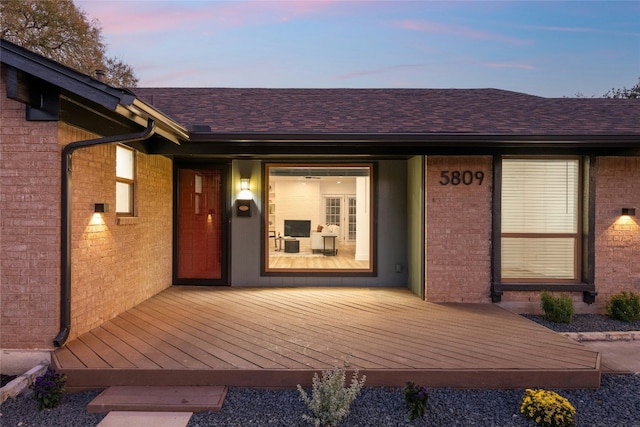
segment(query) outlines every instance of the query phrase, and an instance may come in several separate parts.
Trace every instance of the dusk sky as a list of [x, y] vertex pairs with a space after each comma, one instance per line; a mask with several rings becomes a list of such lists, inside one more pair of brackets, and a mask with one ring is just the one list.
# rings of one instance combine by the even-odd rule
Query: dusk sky
[[640, 76], [640, 1], [446, 1], [284, 1], [74, 0], [89, 19], [99, 19], [109, 54], [132, 66], [143, 87], [347, 88], [497, 88], [550, 97], [574, 96], [578, 93], [588, 96], [600, 96], [612, 88], [633, 87]]

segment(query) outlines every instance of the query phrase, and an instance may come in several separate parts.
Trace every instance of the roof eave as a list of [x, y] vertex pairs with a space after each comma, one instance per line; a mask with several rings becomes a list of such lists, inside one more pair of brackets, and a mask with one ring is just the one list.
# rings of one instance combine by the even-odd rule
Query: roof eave
[[217, 132], [199, 133], [191, 132], [189, 139], [192, 142], [243, 143], [309, 144], [353, 143], [351, 144], [388, 143], [403, 145], [476, 147], [484, 143], [489, 144], [493, 147], [542, 147], [546, 146], [565, 147], [603, 147], [636, 148], [640, 147], [640, 134], [601, 134], [597, 135], [527, 134], [455, 133], [233, 133]]
[[150, 105], [135, 97], [130, 104], [121, 103], [116, 107], [116, 112], [143, 126], [146, 124], [149, 118], [153, 119], [157, 124], [156, 133], [173, 142], [179, 145], [181, 141], [188, 140], [189, 136], [188, 130]]
[[115, 88], [49, 59], [0, 38], [0, 44], [2, 53], [1, 58], [2, 63], [50, 84], [59, 87], [61, 91], [72, 93], [116, 113], [141, 126], [146, 127], [149, 119], [153, 119], [157, 125], [155, 132], [165, 138], [177, 144], [189, 137], [187, 130], [176, 122], [153, 107], [138, 99], [133, 93], [126, 89]]

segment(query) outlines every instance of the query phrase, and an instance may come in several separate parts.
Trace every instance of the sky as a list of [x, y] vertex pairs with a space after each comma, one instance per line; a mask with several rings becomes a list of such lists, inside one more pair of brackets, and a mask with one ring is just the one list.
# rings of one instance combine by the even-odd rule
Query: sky
[[132, 66], [142, 87], [333, 88], [497, 88], [548, 97], [601, 96], [611, 88], [634, 87], [640, 77], [640, 1], [358, 1], [326, 0], [319, 1], [113, 0], [74, 0], [90, 20], [98, 19], [109, 54]]

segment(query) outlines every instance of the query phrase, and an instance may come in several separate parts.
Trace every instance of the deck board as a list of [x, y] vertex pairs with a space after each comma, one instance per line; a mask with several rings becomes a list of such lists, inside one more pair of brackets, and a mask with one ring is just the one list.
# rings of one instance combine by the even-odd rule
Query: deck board
[[599, 354], [536, 323], [491, 304], [431, 304], [423, 301], [405, 289], [321, 288], [230, 288], [172, 287], [72, 341], [56, 351], [53, 358], [56, 368], [68, 374], [70, 389], [103, 388], [109, 385], [229, 385], [265, 387], [291, 387], [298, 383], [309, 383], [313, 372], [341, 365], [348, 359], [350, 369], [358, 369], [367, 376], [369, 385], [400, 386], [409, 380], [454, 387], [534, 387], [539, 386], [598, 387], [600, 378]]

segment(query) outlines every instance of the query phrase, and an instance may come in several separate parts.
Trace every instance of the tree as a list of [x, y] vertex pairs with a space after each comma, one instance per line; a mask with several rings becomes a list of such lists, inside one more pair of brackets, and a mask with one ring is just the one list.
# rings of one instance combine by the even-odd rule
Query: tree
[[622, 98], [631, 99], [640, 99], [640, 76], [638, 79], [638, 83], [634, 86], [629, 89], [625, 87], [621, 89], [617, 89], [613, 88], [603, 95], [604, 98], [609, 98], [618, 99]]
[[137, 87], [138, 79], [131, 67], [118, 59], [107, 55], [99, 21], [95, 20], [89, 21], [84, 11], [75, 6], [72, 0], [0, 0], [0, 37], [83, 73], [93, 76], [98, 69], [105, 71], [104, 82], [114, 86], [127, 87]]

